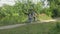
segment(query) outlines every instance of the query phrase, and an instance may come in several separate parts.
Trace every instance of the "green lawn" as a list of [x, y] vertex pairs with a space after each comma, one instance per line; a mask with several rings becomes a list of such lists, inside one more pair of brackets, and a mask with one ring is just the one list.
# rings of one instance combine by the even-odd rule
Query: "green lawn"
[[38, 24], [27, 24], [27, 25], [16, 28], [4, 30], [0, 30], [0, 34], [60, 34], [59, 28], [58, 30], [56, 27], [56, 23], [42, 23]]

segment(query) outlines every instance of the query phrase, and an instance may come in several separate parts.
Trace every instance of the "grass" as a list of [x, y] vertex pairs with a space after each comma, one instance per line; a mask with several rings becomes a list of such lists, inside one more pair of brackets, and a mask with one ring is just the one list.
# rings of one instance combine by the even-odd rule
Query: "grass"
[[[1, 19], [0, 20], [0, 26], [8, 25], [19, 24], [26, 22], [28, 18], [27, 17], [26, 15], [21, 15], [19, 16], [7, 16]], [[52, 18], [48, 16], [44, 14], [45, 15], [38, 15], [37, 18], [39, 20], [48, 20]]]
[[37, 19], [38, 18], [40, 20], [46, 20], [53, 19], [51, 17], [46, 15], [47, 14], [41, 14], [43, 15], [38, 15]]
[[56, 27], [56, 23], [49, 22], [51, 23], [46, 23], [34, 24], [27, 24], [27, 25], [15, 28], [12, 29], [0, 30], [0, 34], [60, 34], [59, 28], [58, 30]]
[[12, 17], [6, 17], [0, 20], [0, 26], [8, 25], [19, 24], [23, 23], [28, 19], [26, 17], [14, 16]]

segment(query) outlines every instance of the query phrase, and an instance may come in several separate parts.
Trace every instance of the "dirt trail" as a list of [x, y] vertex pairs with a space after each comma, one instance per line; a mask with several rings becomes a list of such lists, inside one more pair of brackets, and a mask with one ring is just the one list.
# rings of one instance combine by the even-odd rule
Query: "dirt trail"
[[14, 25], [2, 26], [1, 25], [0, 30], [3, 29], [9, 29], [19, 27], [27, 24], [16, 24]]
[[[12, 25], [4, 26], [0, 26], [0, 30], [7, 29], [15, 28], [18, 27], [23, 26], [28, 24], [14, 24], [16, 25]], [[56, 21], [58, 20], [53, 19], [55, 20], [41, 20], [41, 23], [46, 22]], [[31, 24], [33, 24], [32, 22]]]

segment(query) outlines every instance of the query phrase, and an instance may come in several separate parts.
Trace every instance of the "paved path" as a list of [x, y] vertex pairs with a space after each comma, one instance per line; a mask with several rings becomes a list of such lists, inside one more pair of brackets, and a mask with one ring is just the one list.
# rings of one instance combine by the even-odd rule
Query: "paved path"
[[[15, 28], [18, 27], [23, 26], [28, 24], [14, 24], [16, 25], [12, 25], [4, 26], [0, 26], [0, 30], [7, 29]], [[57, 20], [41, 20], [41, 23], [46, 22], [55, 21]], [[33, 24], [35, 23], [30, 23]]]

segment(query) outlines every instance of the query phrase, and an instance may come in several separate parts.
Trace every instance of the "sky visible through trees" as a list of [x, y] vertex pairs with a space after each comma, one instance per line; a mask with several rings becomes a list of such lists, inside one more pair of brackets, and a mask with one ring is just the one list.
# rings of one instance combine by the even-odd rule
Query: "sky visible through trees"
[[[15, 5], [15, 1], [18, 1], [16, 0], [0, 0], [0, 6], [3, 6], [4, 4], [11, 5], [11, 6]], [[45, 6], [43, 7], [46, 7], [48, 3], [48, 1], [47, 0], [43, 1], [45, 0], [32, 0], [32, 2], [36, 4], [38, 2], [44, 1]], [[19, 1], [22, 2], [22, 0]], [[23, 0], [26, 1], [28, 0]], [[48, 5], [48, 7], [49, 7], [49, 6]]]

